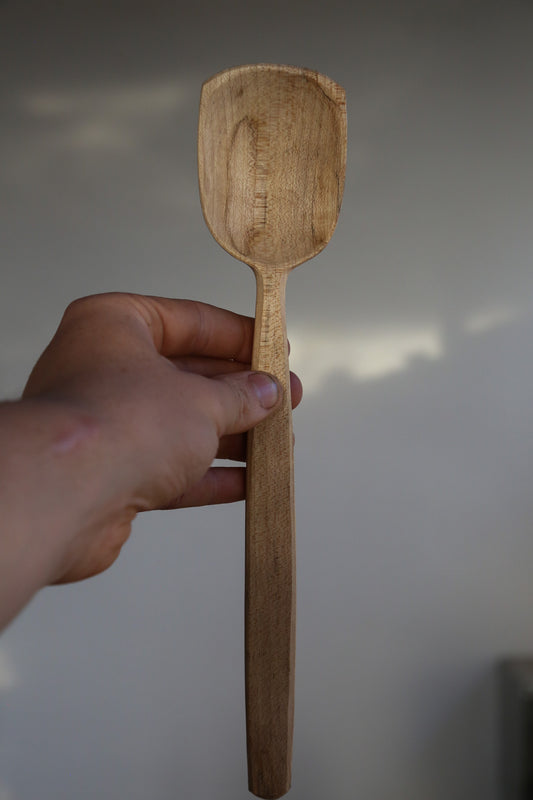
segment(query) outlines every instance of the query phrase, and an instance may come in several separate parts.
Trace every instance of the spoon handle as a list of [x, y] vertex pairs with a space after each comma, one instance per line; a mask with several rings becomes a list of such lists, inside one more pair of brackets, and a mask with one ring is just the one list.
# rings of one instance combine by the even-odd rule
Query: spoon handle
[[294, 706], [295, 602], [295, 541], [292, 419], [285, 312], [285, 289], [288, 272], [283, 270], [256, 271], [257, 287], [256, 317], [252, 369], [271, 373], [279, 380], [284, 389], [283, 406], [248, 433], [246, 526], [245, 613], [245, 662], [248, 775], [250, 791], [261, 798], [279, 798], [290, 789]]

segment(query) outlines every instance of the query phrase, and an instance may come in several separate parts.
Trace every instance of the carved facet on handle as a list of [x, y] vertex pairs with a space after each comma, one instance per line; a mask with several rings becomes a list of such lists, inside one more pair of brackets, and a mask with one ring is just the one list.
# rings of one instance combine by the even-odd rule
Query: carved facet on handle
[[274, 374], [284, 388], [283, 405], [248, 434], [246, 524], [245, 652], [248, 773], [250, 791], [262, 798], [280, 797], [290, 789], [294, 704], [295, 633], [295, 609], [296, 595], [293, 454], [292, 422], [285, 312], [285, 287], [288, 273], [284, 270], [257, 276], [256, 322], [252, 368]]

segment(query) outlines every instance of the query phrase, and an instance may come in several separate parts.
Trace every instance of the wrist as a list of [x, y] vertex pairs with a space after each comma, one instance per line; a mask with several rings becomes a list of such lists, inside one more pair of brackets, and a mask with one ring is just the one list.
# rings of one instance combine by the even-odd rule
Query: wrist
[[39, 589], [58, 578], [73, 541], [82, 532], [97, 524], [103, 505], [110, 506], [112, 502], [106, 487], [107, 442], [102, 423], [90, 414], [65, 403], [41, 398], [26, 398], [20, 401], [0, 404], [0, 438], [2, 445], [0, 456], [0, 505], [3, 511], [0, 527], [0, 623], [15, 614]]

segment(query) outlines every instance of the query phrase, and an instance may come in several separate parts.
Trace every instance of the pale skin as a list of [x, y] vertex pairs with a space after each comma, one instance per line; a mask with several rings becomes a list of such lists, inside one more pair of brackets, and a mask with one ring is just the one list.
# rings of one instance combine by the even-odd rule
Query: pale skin
[[[125, 294], [109, 294], [80, 299], [69, 306], [54, 337], [32, 371], [20, 401], [0, 403], [0, 628], [5, 627], [39, 590], [49, 584], [82, 580], [104, 571], [115, 561], [130, 533], [133, 519], [141, 511], [233, 502], [245, 498], [244, 467], [211, 467], [214, 458], [245, 461], [245, 432], [277, 409], [282, 391], [271, 377], [250, 371], [254, 320], [206, 304]], [[303, 394], [298, 378], [291, 374], [291, 397], [295, 407]]]

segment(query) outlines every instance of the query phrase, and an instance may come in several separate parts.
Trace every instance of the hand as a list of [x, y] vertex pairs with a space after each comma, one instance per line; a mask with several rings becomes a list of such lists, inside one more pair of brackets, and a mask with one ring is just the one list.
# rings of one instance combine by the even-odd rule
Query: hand
[[[75, 410], [76, 422], [64, 430], [55, 450], [84, 453], [89, 467], [100, 475], [96, 489], [89, 480], [86, 515], [89, 520], [69, 539], [54, 581], [80, 580], [106, 569], [116, 558], [130, 531], [132, 520], [139, 511], [235, 501], [245, 498], [244, 468], [210, 466], [214, 458], [245, 460], [245, 432], [274, 411], [280, 399], [275, 381], [263, 374], [250, 372], [253, 325], [252, 319], [200, 303], [123, 294], [99, 295], [76, 301], [68, 308], [54, 338], [34, 368], [24, 392], [24, 398]], [[302, 395], [300, 380], [291, 375], [292, 406], [298, 405]]]

